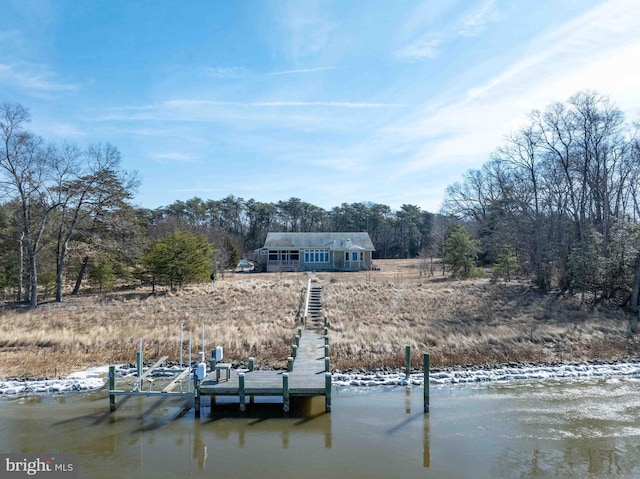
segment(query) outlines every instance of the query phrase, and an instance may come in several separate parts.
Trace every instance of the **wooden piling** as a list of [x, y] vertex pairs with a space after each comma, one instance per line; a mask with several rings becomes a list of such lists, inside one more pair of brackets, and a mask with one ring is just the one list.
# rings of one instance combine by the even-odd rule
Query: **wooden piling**
[[245, 401], [245, 373], [239, 373], [238, 377], [239, 381], [239, 393], [240, 411], [244, 412], [246, 408]]
[[324, 345], [329, 345], [329, 336], [327, 335], [325, 335], [323, 336], [324, 340]]
[[429, 409], [430, 405], [429, 406], [430, 398], [429, 384], [430, 364], [430, 354], [423, 354], [423, 373], [424, 377], [423, 381], [424, 385], [424, 413], [429, 413]]
[[283, 395], [283, 411], [288, 414], [290, 407], [289, 383], [289, 373], [282, 373]]
[[248, 369], [250, 372], [254, 370], [254, 361], [255, 361], [253, 357], [250, 357], [249, 360]]
[[295, 342], [296, 346], [299, 346], [300, 342], [300, 335], [295, 335]]
[[293, 371], [293, 368], [294, 358], [290, 356], [290, 357], [287, 358], [287, 371], [289, 372]]
[[[116, 369], [115, 365], [110, 365], [109, 368], [108, 378], [109, 382], [109, 390], [112, 391], [116, 389]], [[116, 398], [115, 394], [110, 394], [109, 396], [110, 410], [111, 412], [115, 411], [117, 407]]]
[[200, 385], [200, 381], [195, 373], [194, 376], [194, 410], [195, 418], [200, 418], [201, 414], [201, 404]]
[[325, 346], [324, 344], [324, 357], [330, 357], [330, 347], [327, 343]]
[[325, 411], [330, 413], [331, 409], [331, 395], [332, 381], [332, 377], [330, 372], [326, 372], [325, 375]]
[[297, 355], [297, 350], [298, 346], [294, 344], [292, 347], [292, 352], [291, 356], [295, 359]]
[[329, 357], [326, 357], [324, 358], [325, 372], [330, 372], [330, 359]]
[[411, 348], [408, 344], [406, 347], [405, 345], [405, 375], [407, 380], [409, 379], [411, 372]]

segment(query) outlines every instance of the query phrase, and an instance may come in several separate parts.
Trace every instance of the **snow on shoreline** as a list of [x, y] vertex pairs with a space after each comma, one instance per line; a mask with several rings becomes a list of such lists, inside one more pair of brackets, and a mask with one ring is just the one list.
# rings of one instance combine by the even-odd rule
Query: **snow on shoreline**
[[[640, 376], [640, 361], [636, 362], [602, 363], [592, 363], [526, 366], [521, 365], [480, 368], [432, 371], [429, 376], [429, 385], [460, 384], [490, 382], [501, 382], [521, 380], [574, 379], [624, 377]], [[412, 373], [408, 379], [403, 372], [390, 374], [333, 374], [332, 379], [333, 385], [342, 386], [384, 386], [407, 385], [419, 386], [424, 384], [424, 375]]]
[[[480, 368], [437, 370], [431, 372], [429, 378], [430, 385], [447, 385], [492, 382], [502, 382], [522, 380], [577, 379], [621, 377], [640, 377], [640, 360], [625, 362], [603, 362], [551, 365], [515, 365]], [[0, 397], [40, 393], [62, 393], [95, 390], [105, 387], [108, 366], [103, 366], [72, 374], [62, 379], [22, 379], [0, 380]], [[423, 373], [412, 373], [408, 379], [402, 371], [388, 373], [333, 373], [332, 382], [334, 386], [370, 387], [377, 386], [420, 386], [424, 384]], [[121, 377], [135, 377], [137, 369], [122, 365], [117, 368], [117, 374]], [[180, 369], [175, 367], [175, 374], [171, 369], [162, 371], [163, 376], [178, 374]]]
[[108, 373], [108, 367], [97, 367], [88, 369], [82, 372], [73, 373], [64, 378], [54, 379], [22, 379], [0, 380], [0, 396], [5, 395], [21, 395], [33, 393], [59, 393], [77, 391], [85, 391], [99, 389], [104, 386], [105, 382], [104, 376]]

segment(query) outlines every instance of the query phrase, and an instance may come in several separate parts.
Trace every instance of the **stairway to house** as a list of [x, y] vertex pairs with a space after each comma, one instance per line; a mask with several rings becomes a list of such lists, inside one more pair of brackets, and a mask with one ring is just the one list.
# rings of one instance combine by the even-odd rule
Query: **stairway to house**
[[323, 319], [321, 299], [322, 286], [316, 283], [310, 283], [307, 308], [307, 316], [308, 324], [313, 327], [323, 327]]

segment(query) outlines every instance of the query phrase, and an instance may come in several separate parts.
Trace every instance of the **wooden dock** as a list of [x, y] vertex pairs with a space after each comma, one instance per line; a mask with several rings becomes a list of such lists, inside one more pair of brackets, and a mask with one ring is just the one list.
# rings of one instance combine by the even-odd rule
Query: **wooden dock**
[[[217, 397], [237, 397], [240, 411], [246, 411], [247, 398], [251, 404], [256, 396], [262, 397], [261, 402], [283, 403], [283, 412], [289, 413], [291, 397], [325, 397], [325, 411], [331, 412], [331, 394], [332, 382], [330, 370], [328, 324], [326, 316], [321, 327], [321, 311], [320, 296], [322, 288], [317, 285], [313, 285], [310, 277], [307, 288], [305, 315], [300, 318], [302, 326], [297, 328], [291, 354], [287, 361], [286, 370], [254, 370], [254, 358], [249, 358], [249, 367], [245, 369], [231, 369], [231, 363], [215, 362], [222, 357], [222, 347], [212, 351], [212, 356], [209, 360], [210, 370], [207, 375], [204, 347], [205, 341], [203, 323], [202, 330], [202, 351], [198, 353], [198, 360], [196, 364], [191, 363], [191, 342], [189, 338], [189, 362], [185, 369], [174, 379], [161, 390], [153, 390], [152, 374], [167, 360], [167, 356], [163, 356], [144, 372], [142, 339], [140, 339], [136, 361], [137, 367], [137, 379], [130, 383], [131, 390], [116, 389], [116, 365], [109, 366], [109, 390], [110, 412], [117, 409], [116, 396], [163, 396], [176, 395], [194, 397], [195, 417], [201, 416], [201, 398], [208, 395], [211, 399], [212, 413], [215, 406]], [[182, 325], [180, 331], [180, 362], [182, 366]], [[143, 390], [143, 379], [150, 383], [148, 390]], [[184, 380], [187, 384], [187, 392], [183, 391], [182, 384]], [[311, 320], [307, 324], [307, 314], [311, 314]], [[173, 390], [180, 386], [180, 392]], [[192, 392], [190, 387], [192, 383], [194, 387]], [[309, 329], [304, 328], [309, 323]]]
[[253, 397], [260, 396], [282, 400], [284, 412], [288, 412], [290, 399], [294, 397], [302, 397], [325, 396], [325, 409], [328, 413], [331, 408], [331, 375], [329, 371], [327, 336], [323, 336], [312, 330], [304, 330], [299, 329], [292, 350], [292, 356], [288, 358], [287, 370], [276, 371], [250, 370], [246, 369], [236, 370], [231, 370], [229, 379], [221, 377], [217, 379], [216, 373], [212, 370], [196, 387], [196, 414], [199, 414], [200, 398], [204, 396], [211, 396], [212, 410], [215, 405], [215, 398], [219, 396], [233, 396], [238, 397], [240, 410], [245, 411], [247, 399], [251, 401]]

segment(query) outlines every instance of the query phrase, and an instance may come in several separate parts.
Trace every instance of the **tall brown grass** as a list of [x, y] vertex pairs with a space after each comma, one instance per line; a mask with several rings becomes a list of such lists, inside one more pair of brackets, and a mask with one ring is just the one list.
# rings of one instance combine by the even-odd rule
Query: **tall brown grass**
[[[336, 369], [401, 367], [404, 363], [404, 345], [411, 345], [414, 352], [414, 366], [418, 367], [422, 352], [430, 352], [433, 367], [512, 362], [547, 362], [595, 359], [618, 359], [639, 355], [639, 340], [627, 337], [624, 313], [616, 310], [591, 308], [557, 296], [540, 294], [530, 285], [519, 283], [493, 284], [486, 280], [454, 281], [441, 276], [425, 277], [417, 261], [383, 261], [381, 272], [343, 273], [317, 273], [313, 279], [323, 286], [322, 301], [324, 313], [329, 317], [332, 365]], [[62, 303], [45, 304], [34, 310], [3, 309], [0, 315], [0, 377], [27, 376], [60, 376], [89, 366], [133, 362], [139, 338], [143, 338], [145, 358], [151, 361], [164, 354], [177, 363], [179, 356], [179, 328], [184, 327], [183, 357], [187, 356], [186, 339], [191, 338], [194, 353], [201, 348], [201, 324], [205, 326], [206, 350], [222, 345], [227, 359], [245, 361], [252, 355], [260, 367], [284, 367], [289, 354], [308, 278], [307, 274], [236, 274], [211, 284], [188, 288], [181, 292], [152, 295], [144, 289], [100, 296], [70, 297]]]

